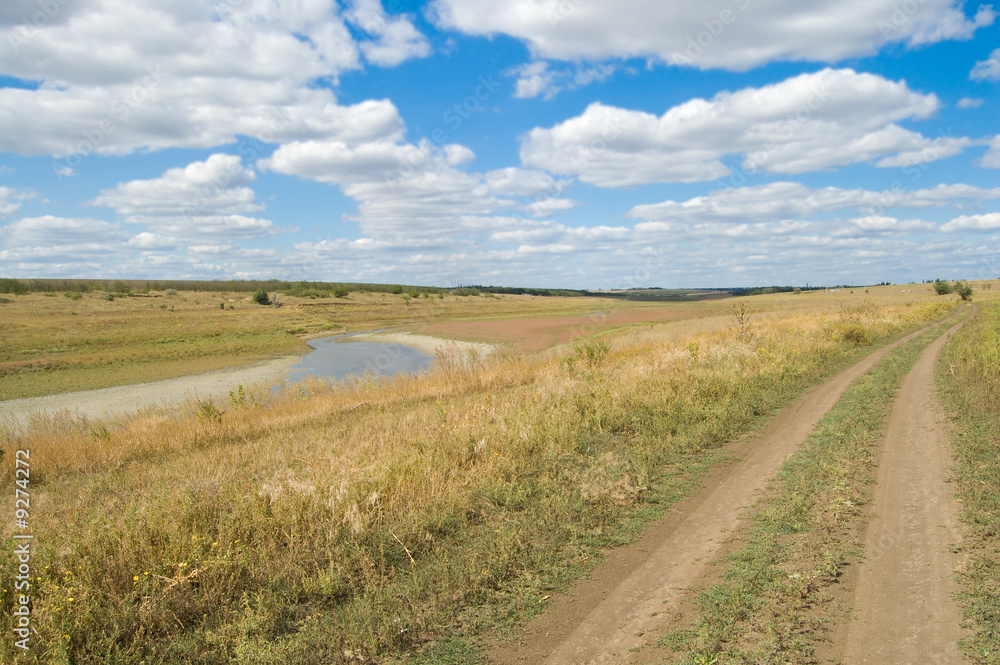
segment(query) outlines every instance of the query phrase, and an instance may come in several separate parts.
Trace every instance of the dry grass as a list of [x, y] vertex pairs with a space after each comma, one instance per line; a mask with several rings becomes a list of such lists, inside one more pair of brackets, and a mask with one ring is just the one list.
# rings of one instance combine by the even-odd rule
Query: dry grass
[[[2, 483], [11, 488], [14, 451], [31, 450], [32, 529], [35, 535], [32, 654], [26, 661], [96, 663], [332, 663], [421, 654], [430, 640], [503, 628], [539, 607], [538, 598], [595, 560], [600, 548], [628, 538], [629, 517], [659, 511], [690, 488], [693, 465], [812, 383], [864, 352], [863, 341], [880, 341], [942, 314], [953, 303], [875, 304], [844, 308], [835, 300], [780, 315], [778, 300], [762, 302], [742, 342], [736, 342], [723, 307], [717, 316], [683, 324], [634, 326], [536, 357], [509, 355], [473, 363], [455, 360], [427, 377], [358, 381], [333, 389], [318, 383], [225, 404], [191, 404], [176, 414], [150, 413], [120, 422], [40, 420], [25, 434], [4, 433]], [[8, 550], [0, 554], [0, 580], [13, 580], [16, 561]], [[7, 639], [0, 652], [9, 662], [18, 656]], [[864, 327], [862, 337], [843, 335], [844, 325]], [[8, 585], [0, 609], [8, 614], [13, 598]]]

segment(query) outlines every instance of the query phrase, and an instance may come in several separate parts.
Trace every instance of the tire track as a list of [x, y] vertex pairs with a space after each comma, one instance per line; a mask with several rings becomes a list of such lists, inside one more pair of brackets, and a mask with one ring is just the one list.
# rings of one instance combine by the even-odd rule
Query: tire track
[[550, 609], [529, 624], [522, 644], [498, 646], [489, 652], [490, 660], [501, 665], [525, 664], [570, 665], [635, 662], [636, 651], [665, 633], [681, 599], [719, 553], [730, 534], [739, 526], [741, 509], [756, 500], [762, 489], [789, 455], [810, 435], [821, 418], [834, 406], [852, 382], [883, 359], [889, 352], [933, 327], [929, 325], [873, 353], [802, 395], [770, 420], [765, 427], [733, 446], [741, 460], [715, 475], [706, 488], [672, 508], [663, 519], [649, 527], [638, 543], [611, 551], [604, 562], [569, 593], [557, 598]]

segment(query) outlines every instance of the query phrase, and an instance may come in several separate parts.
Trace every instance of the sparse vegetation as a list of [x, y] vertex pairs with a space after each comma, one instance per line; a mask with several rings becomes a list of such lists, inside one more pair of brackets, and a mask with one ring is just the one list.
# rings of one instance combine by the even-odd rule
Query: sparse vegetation
[[815, 644], [821, 640], [824, 626], [823, 610], [831, 598], [824, 591], [837, 580], [848, 560], [858, 556], [854, 539], [862, 513], [860, 507], [869, 500], [876, 449], [898, 385], [924, 348], [944, 332], [948, 322], [893, 351], [878, 366], [858, 379], [833, 409], [823, 419], [801, 449], [782, 466], [766, 497], [756, 506], [737, 548], [727, 557], [722, 580], [709, 586], [698, 596], [698, 613], [688, 627], [672, 630], [659, 643], [674, 650], [685, 665], [707, 662], [744, 663], [815, 663]]
[[959, 597], [972, 634], [962, 644], [964, 654], [973, 662], [983, 665], [1000, 663], [1000, 595], [997, 584], [1000, 579], [1000, 347], [997, 342], [1000, 331], [1000, 304], [995, 302], [981, 306], [977, 317], [950, 339], [942, 355], [938, 378], [956, 425], [956, 458], [955, 475], [966, 531], [962, 550], [969, 559], [958, 575], [962, 590]]

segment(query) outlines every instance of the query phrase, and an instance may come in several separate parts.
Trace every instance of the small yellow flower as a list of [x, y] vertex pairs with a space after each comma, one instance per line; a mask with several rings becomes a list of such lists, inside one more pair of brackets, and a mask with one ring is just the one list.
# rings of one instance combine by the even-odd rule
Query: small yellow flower
[[137, 575], [133, 576], [133, 581], [138, 581], [139, 577], [140, 576]]
[[68, 603], [69, 602], [73, 602], [74, 600], [73, 596], [72, 597], [67, 598]]
[[145, 573], [144, 571], [144, 575], [148, 576], [150, 574], [147, 570]]
[[211, 547], [214, 547], [218, 545], [218, 543], [217, 542], [213, 542], [211, 545]]

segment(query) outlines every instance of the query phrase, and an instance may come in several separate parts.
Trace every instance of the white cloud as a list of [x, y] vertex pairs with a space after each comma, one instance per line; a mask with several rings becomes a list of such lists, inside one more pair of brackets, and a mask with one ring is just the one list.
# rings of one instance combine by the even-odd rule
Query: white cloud
[[988, 231], [1000, 229], [1000, 213], [983, 214], [957, 217], [941, 227], [942, 231], [948, 232], [965, 231]]
[[21, 191], [8, 187], [0, 186], [0, 220], [13, 214], [19, 210], [23, 201], [33, 198], [34, 192]]
[[696, 3], [666, 2], [655, 0], [621, 0], [610, 4], [574, 0], [435, 0], [432, 4], [438, 25], [477, 35], [505, 34], [526, 42], [536, 57], [570, 61], [587, 60], [593, 61], [638, 57], [678, 65], [745, 71], [773, 61], [833, 62], [875, 54], [886, 44], [924, 45], [947, 39], [969, 39], [977, 28], [991, 24], [996, 16], [991, 7], [981, 7], [972, 20], [965, 16], [961, 2], [954, 0], [924, 0], [911, 6], [891, 0], [839, 0], [823, 3], [805, 3], [795, 0], [708, 0]]
[[1000, 188], [984, 189], [963, 184], [937, 186], [918, 190], [894, 190], [876, 191], [830, 187], [815, 189], [794, 182], [777, 182], [759, 186], [721, 189], [681, 202], [670, 200], [659, 203], [634, 206], [626, 215], [632, 218], [659, 222], [698, 223], [715, 222], [776, 221], [794, 218], [811, 218], [821, 214], [850, 209], [861, 211], [871, 217], [880, 217], [885, 210], [897, 207], [923, 209], [935, 207], [961, 207], [968, 204], [1000, 199]]
[[718, 179], [732, 172], [721, 160], [729, 154], [742, 154], [742, 167], [748, 171], [763, 170], [776, 173], [802, 173], [888, 157], [881, 165], [949, 156], [969, 144], [967, 139], [953, 138], [943, 144], [896, 125], [899, 120], [927, 118], [941, 106], [936, 95], [912, 92], [904, 82], [893, 82], [876, 75], [827, 69], [813, 74], [803, 74], [773, 85], [721, 93], [709, 100], [695, 99], [671, 108], [661, 116], [594, 103], [581, 114], [548, 129], [534, 128], [521, 143], [521, 159], [526, 165], [562, 174], [576, 175], [585, 182], [606, 187], [622, 187], [657, 182], [692, 182]]
[[864, 217], [851, 219], [849, 222], [863, 231], [896, 231], [917, 233], [937, 230], [938, 227], [932, 223], [916, 219], [908, 220], [899, 220], [898, 218], [875, 215]]
[[251, 238], [292, 230], [277, 227], [272, 221], [240, 214], [260, 211], [265, 207], [257, 203], [255, 192], [246, 185], [256, 180], [255, 172], [243, 166], [240, 156], [216, 154], [204, 161], [192, 163], [185, 167], [169, 169], [159, 178], [121, 183], [113, 189], [102, 191], [89, 205], [111, 207], [129, 223], [149, 229], [130, 239], [131, 246], [143, 249], [190, 244], [192, 239], [213, 238]]
[[1000, 133], [999, 135], [994, 136], [989, 145], [989, 149], [981, 160], [981, 165], [986, 168], [1000, 168]]
[[532, 98], [540, 96], [547, 100], [554, 98], [559, 92], [579, 88], [596, 81], [603, 81], [615, 73], [616, 68], [609, 65], [601, 65], [588, 67], [579, 65], [569, 68], [551, 69], [549, 63], [542, 60], [525, 64], [508, 71], [508, 75], [517, 77], [514, 96], [518, 98]]
[[72, 252], [74, 247], [79, 247], [81, 252], [86, 252], [87, 248], [106, 247], [110, 244], [119, 245], [127, 241], [127, 234], [120, 225], [89, 218], [64, 218], [47, 215], [41, 217], [20, 219], [0, 228], [4, 244], [9, 247], [32, 248], [64, 248]]
[[565, 186], [545, 173], [510, 167], [483, 173], [470, 173], [455, 167], [472, 158], [471, 150], [457, 145], [439, 148], [423, 140], [420, 144], [374, 143], [352, 146], [337, 142], [297, 142], [283, 145], [269, 158], [258, 161], [259, 168], [341, 186], [345, 194], [358, 201], [358, 213], [354, 218], [367, 236], [382, 238], [422, 238], [421, 242], [452, 243], [451, 234], [483, 233], [505, 223], [494, 216], [503, 211], [513, 211], [531, 204], [525, 198], [534, 197], [541, 209], [548, 205], [548, 210], [567, 209], [570, 203], [546, 203]]
[[971, 80], [1000, 80], [1000, 48], [993, 50], [986, 60], [982, 61], [977, 61], [970, 73]]
[[172, 215], [182, 211], [190, 214], [201, 213], [229, 214], [251, 212], [262, 210], [264, 206], [256, 203], [254, 190], [240, 186], [255, 181], [254, 171], [243, 167], [240, 156], [217, 154], [209, 157], [206, 161], [192, 163], [186, 167], [169, 169], [159, 178], [148, 180], [136, 180], [119, 184], [114, 190], [105, 190], [90, 203], [94, 205], [114, 208], [119, 215]]
[[362, 41], [359, 46], [366, 60], [377, 65], [390, 67], [412, 58], [427, 57], [431, 51], [429, 41], [413, 25], [409, 18], [402, 16], [387, 16], [379, 0], [350, 0], [348, 9], [345, 15], [348, 21], [367, 34], [378, 37], [377, 41]]
[[[398, 138], [403, 126], [395, 106], [387, 99], [340, 107], [330, 89], [316, 82], [335, 81], [343, 71], [359, 68], [358, 49], [335, 5], [327, 0], [293, 0], [276, 4], [268, 0], [245, 0], [236, 7], [193, 2], [162, 3], [151, 0], [74, 0], [74, 10], [61, 22], [54, 21], [14, 48], [0, 48], [0, 74], [40, 82], [38, 89], [0, 88], [0, 150], [32, 155], [71, 156], [60, 168], [72, 168], [89, 153], [126, 154], [136, 150], [173, 147], [206, 148], [233, 142], [242, 134], [266, 143], [317, 138], [353, 141]], [[379, 62], [402, 61], [413, 48], [394, 41], [406, 19], [395, 17], [384, 22], [386, 43], [365, 43], [386, 50]], [[364, 2], [374, 12], [378, 3]]]
[[977, 108], [983, 104], [984, 100], [980, 98], [970, 98], [966, 97], [961, 99], [956, 103], [956, 107], [960, 109], [964, 109]]

